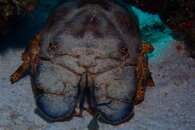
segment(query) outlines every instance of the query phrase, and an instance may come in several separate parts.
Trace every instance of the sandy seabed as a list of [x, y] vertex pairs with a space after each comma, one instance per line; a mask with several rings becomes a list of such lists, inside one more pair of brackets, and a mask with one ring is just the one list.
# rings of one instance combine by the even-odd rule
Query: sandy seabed
[[[153, 74], [153, 78], [156, 84], [156, 87], [147, 88], [146, 94], [144, 102], [136, 106], [134, 110], [135, 114], [132, 120], [129, 121], [117, 126], [99, 123], [100, 130], [195, 130], [195, 61], [191, 58], [187, 56], [186, 51], [184, 46], [182, 50], [178, 50], [176, 49], [178, 45], [181, 46], [178, 42], [173, 40], [169, 42], [169, 46], [165, 51], [160, 54], [162, 56], [150, 59], [150, 69]], [[93, 117], [84, 111], [82, 118], [76, 118], [76, 117], [71, 120], [66, 122], [48, 123], [38, 116], [34, 111], [36, 107], [31, 87], [30, 79], [29, 75], [18, 82], [12, 85], [9, 80], [10, 74], [15, 71], [18, 66], [22, 63], [20, 56], [24, 49], [10, 49], [4, 53], [0, 53], [0, 130], [7, 130], [11, 129], [16, 130], [36, 129], [59, 130], [65, 129], [66, 130], [83, 130], [87, 129], [88, 124]]]

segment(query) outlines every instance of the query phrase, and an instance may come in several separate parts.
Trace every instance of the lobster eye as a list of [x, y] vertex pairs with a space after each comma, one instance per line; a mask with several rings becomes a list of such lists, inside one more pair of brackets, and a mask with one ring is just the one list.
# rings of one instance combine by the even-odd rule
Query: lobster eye
[[128, 49], [125, 47], [120, 47], [119, 51], [122, 56], [128, 56], [129, 54], [128, 53]]
[[54, 51], [58, 46], [58, 43], [54, 41], [53, 41], [49, 43], [48, 50], [50, 52]]

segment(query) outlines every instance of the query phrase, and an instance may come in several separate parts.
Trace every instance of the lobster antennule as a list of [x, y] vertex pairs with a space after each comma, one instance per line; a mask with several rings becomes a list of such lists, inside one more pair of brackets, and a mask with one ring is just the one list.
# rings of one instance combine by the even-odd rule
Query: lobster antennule
[[16, 71], [12, 74], [11, 73], [10, 80], [12, 84], [18, 81], [25, 76], [25, 75], [29, 69], [30, 67], [31, 62], [37, 62], [38, 60], [37, 56], [39, 52], [39, 42], [40, 36], [41, 35], [37, 34], [34, 39], [30, 42], [30, 47], [27, 49], [25, 51], [22, 55], [23, 62]]

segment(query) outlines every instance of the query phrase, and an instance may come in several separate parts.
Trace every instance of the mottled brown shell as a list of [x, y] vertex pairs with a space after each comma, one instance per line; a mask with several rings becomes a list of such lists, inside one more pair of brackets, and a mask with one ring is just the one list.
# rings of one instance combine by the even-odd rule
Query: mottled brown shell
[[[85, 100], [88, 104], [88, 108], [91, 112], [99, 114], [102, 121], [113, 124], [118, 124], [127, 120], [133, 116], [133, 106], [135, 102], [137, 103], [142, 101], [143, 99], [147, 78], [150, 74], [147, 65], [147, 58], [145, 54], [148, 49], [142, 49], [140, 35], [136, 21], [130, 13], [122, 6], [116, 2], [104, 0], [91, 0], [75, 0], [64, 4], [50, 17], [46, 25], [38, 36], [38, 40], [31, 43], [37, 43], [36, 47], [31, 47], [26, 51], [26, 55], [30, 54], [31, 62], [32, 83], [35, 94], [36, 102], [39, 109], [46, 117], [55, 120], [60, 120], [75, 114], [75, 108], [80, 107], [80, 113], [82, 112]], [[40, 53], [31, 54], [34, 49]]]

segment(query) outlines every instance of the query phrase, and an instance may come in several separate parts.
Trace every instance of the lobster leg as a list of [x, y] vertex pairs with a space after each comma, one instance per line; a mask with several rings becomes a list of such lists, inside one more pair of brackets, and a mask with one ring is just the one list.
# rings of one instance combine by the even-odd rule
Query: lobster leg
[[151, 87], [155, 86], [155, 84], [152, 78], [150, 71], [148, 71], [148, 75], [146, 81], [146, 85], [147, 87]]
[[30, 44], [29, 49], [28, 47], [22, 55], [23, 62], [15, 72], [16, 73], [13, 73], [10, 77], [11, 84], [12, 83], [14, 83], [18, 81], [23, 77], [24, 77], [24, 76], [30, 67], [30, 65], [32, 62], [36, 62], [38, 59], [37, 55], [38, 55], [40, 49], [39, 44], [40, 35], [38, 35], [40, 34], [36, 35], [34, 39], [30, 42]]
[[135, 97], [134, 104], [138, 104], [142, 102], [144, 99], [145, 94], [146, 86], [150, 86], [151, 87], [155, 85], [152, 78], [151, 74], [148, 67], [148, 59], [146, 53], [149, 53], [153, 51], [153, 47], [152, 47], [151, 43], [146, 43], [148, 44], [142, 44], [142, 50], [139, 54], [138, 59], [138, 63], [136, 67], [137, 73], [137, 83], [138, 81], [137, 89], [135, 93]]

